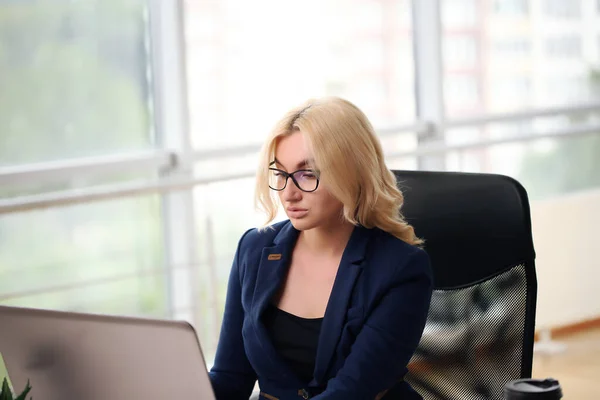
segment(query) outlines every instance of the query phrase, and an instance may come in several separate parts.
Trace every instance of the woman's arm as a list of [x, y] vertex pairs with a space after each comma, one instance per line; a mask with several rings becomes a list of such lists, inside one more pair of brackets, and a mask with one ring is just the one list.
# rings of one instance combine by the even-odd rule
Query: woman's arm
[[344, 364], [335, 377], [328, 381], [326, 391], [313, 398], [317, 400], [374, 399], [396, 384], [407, 372], [407, 365], [418, 345], [426, 322], [433, 286], [433, 281], [428, 256], [423, 250], [417, 250], [410, 256], [405, 265], [399, 269], [389, 289], [367, 319], [353, 346]]
[[227, 292], [224, 315], [214, 365], [209, 373], [212, 385], [217, 399], [238, 400], [248, 400], [256, 382], [257, 376], [246, 356], [242, 335], [242, 327], [244, 316], [241, 300], [240, 261], [240, 250], [241, 244], [248, 231], [240, 239], [230, 274]]

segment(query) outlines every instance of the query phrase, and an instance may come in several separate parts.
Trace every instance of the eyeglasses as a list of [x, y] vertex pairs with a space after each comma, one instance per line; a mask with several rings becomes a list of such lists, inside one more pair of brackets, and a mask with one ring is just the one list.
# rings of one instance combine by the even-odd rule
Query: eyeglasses
[[295, 185], [303, 192], [313, 192], [318, 188], [319, 182], [318, 173], [309, 169], [303, 169], [288, 173], [282, 170], [274, 168], [269, 168], [269, 186], [272, 190], [281, 191], [285, 189], [289, 178], [291, 178]]

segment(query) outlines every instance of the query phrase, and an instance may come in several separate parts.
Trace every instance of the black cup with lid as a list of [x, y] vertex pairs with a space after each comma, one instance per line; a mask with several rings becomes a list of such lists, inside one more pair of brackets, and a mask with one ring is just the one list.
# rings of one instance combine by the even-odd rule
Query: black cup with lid
[[524, 379], [514, 380], [507, 383], [504, 388], [504, 400], [558, 400], [562, 398], [562, 390], [558, 381], [551, 378], [541, 380], [539, 379]]

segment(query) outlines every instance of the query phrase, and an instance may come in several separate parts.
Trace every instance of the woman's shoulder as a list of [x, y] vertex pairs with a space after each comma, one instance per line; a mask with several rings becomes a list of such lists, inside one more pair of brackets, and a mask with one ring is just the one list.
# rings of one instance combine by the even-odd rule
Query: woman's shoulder
[[259, 228], [254, 227], [247, 230], [241, 237], [239, 241], [239, 248], [242, 249], [249, 247], [255, 248], [259, 246], [263, 247], [271, 244], [282, 229], [286, 227], [290, 222], [288, 219], [265, 227]]
[[376, 227], [369, 230], [374, 239], [372, 241], [379, 250], [387, 250], [408, 255], [426, 254], [425, 250], [422, 247], [411, 244], [397, 237], [390, 233], [379, 228]]
[[406, 242], [390, 233], [378, 228], [373, 228], [371, 234], [375, 237], [371, 241], [371, 253], [374, 258], [380, 256], [389, 262], [381, 262], [380, 265], [387, 265], [389, 269], [390, 274], [396, 275], [401, 271], [420, 271], [429, 274], [431, 273], [430, 259], [426, 251], [421, 247]]

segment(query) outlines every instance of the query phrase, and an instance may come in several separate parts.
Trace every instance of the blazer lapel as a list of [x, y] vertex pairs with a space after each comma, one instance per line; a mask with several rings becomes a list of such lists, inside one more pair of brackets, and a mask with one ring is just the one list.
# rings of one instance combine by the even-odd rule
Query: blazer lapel
[[252, 308], [253, 318], [255, 321], [262, 315], [276, 291], [280, 288], [282, 282], [286, 275], [291, 260], [293, 249], [299, 233], [289, 221], [275, 237], [273, 242], [273, 246], [263, 248], [260, 261], [257, 275], [257, 279], [253, 295]]
[[[299, 232], [288, 222], [280, 231], [274, 239], [273, 246], [263, 248], [259, 265], [250, 314], [253, 327], [257, 340], [260, 344], [267, 362], [263, 366], [269, 378], [274, 379], [281, 379], [287, 376], [294, 381], [298, 380], [280, 357], [273, 346], [266, 329], [261, 320], [261, 316], [268, 306], [272, 298], [280, 287], [287, 273], [294, 248]], [[300, 384], [298, 381], [293, 384]]]
[[342, 331], [345, 320], [347, 307], [352, 294], [355, 282], [362, 268], [361, 262], [364, 258], [369, 237], [369, 230], [358, 225], [354, 230], [344, 251], [325, 312], [318, 343], [314, 379], [311, 384], [321, 384], [329, 366]]

